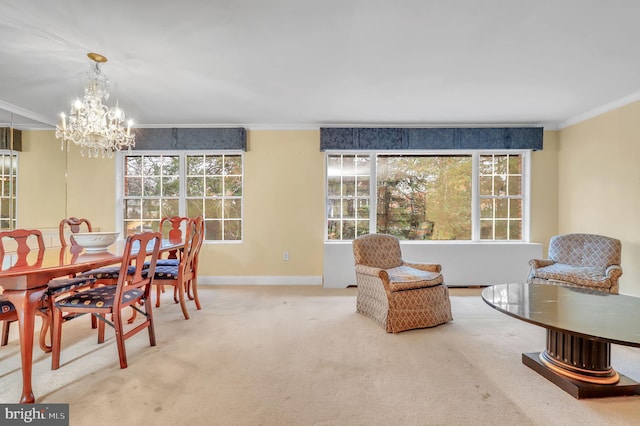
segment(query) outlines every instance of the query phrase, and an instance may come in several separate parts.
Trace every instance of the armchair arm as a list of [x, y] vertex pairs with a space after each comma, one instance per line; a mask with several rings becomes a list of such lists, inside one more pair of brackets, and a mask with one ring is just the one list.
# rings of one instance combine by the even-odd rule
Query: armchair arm
[[375, 277], [380, 277], [380, 272], [384, 271], [383, 270], [383, 269], [373, 267], [361, 264], [356, 264], [355, 266], [355, 270], [356, 274], [360, 274], [367, 275]]
[[620, 265], [611, 265], [605, 269], [605, 276], [618, 279], [622, 274], [622, 269]]
[[623, 272], [620, 265], [610, 265], [605, 271], [605, 276], [609, 277], [611, 281], [611, 287], [609, 290], [610, 293], [618, 294], [619, 290], [619, 286], [618, 281]]
[[442, 265], [438, 264], [419, 263], [415, 262], [403, 261], [403, 265], [411, 267], [420, 270], [428, 272], [432, 272], [436, 273], [441, 272], [441, 266]]
[[531, 259], [528, 264], [534, 269], [535, 269], [551, 265], [555, 263], [557, 263], [556, 262], [550, 259]]

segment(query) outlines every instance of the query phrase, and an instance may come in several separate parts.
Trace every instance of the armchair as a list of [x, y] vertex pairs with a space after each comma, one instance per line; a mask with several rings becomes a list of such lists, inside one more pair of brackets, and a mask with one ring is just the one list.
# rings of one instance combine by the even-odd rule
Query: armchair
[[428, 264], [403, 261], [399, 241], [396, 236], [381, 234], [370, 234], [358, 237], [353, 242], [356, 277], [358, 291], [357, 296], [356, 311], [374, 320], [388, 332], [397, 333], [406, 330], [436, 326], [453, 320], [448, 289], [444, 283], [440, 264]]
[[527, 282], [537, 284], [559, 284], [571, 286], [588, 288], [618, 294], [618, 280], [622, 274], [621, 261], [621, 244], [620, 240], [600, 235], [575, 233], [554, 236], [550, 239], [548, 255], [548, 259], [533, 259], [529, 261], [531, 268]]

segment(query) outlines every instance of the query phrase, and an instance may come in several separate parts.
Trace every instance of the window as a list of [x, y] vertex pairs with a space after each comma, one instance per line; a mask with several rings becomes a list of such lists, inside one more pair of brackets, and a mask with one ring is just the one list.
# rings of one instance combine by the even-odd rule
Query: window
[[8, 151], [0, 151], [0, 160], [1, 164], [0, 173], [1, 184], [0, 197], [0, 229], [5, 230], [10, 230], [16, 228], [17, 182], [17, 155]]
[[328, 221], [328, 239], [352, 239], [359, 235], [369, 233], [370, 219], [370, 191], [371, 171], [369, 155], [340, 155], [328, 157], [327, 167]]
[[404, 240], [524, 240], [525, 169], [526, 151], [503, 153], [466, 152], [449, 154], [435, 153], [393, 153], [327, 154], [327, 240], [350, 240], [371, 231], [395, 235]]
[[158, 230], [160, 221], [164, 217], [177, 215], [190, 217], [203, 216], [205, 223], [205, 241], [242, 241], [243, 154], [197, 153], [159, 153], [123, 155], [123, 207], [122, 211], [124, 228], [127, 235], [145, 230]]
[[505, 154], [503, 155], [481, 155], [479, 165], [480, 195], [480, 227], [481, 239], [490, 240], [521, 240], [523, 236], [523, 195], [522, 184], [523, 178], [522, 155]]

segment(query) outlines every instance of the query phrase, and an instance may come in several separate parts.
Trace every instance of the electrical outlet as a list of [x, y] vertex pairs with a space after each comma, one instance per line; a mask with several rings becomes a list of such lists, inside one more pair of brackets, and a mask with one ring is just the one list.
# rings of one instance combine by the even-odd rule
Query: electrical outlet
[[289, 255], [288, 251], [284, 251], [282, 256], [282, 260], [284, 261], [288, 261], [289, 259]]

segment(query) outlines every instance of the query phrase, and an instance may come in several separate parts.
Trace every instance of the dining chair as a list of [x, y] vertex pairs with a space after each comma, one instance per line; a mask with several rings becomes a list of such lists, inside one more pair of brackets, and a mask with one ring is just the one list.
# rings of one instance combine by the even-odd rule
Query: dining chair
[[198, 310], [202, 308], [201, 307], [197, 292], [197, 280], [200, 250], [202, 246], [204, 240], [205, 232], [204, 224], [204, 220], [200, 215], [194, 219], [196, 227], [200, 229], [198, 233], [199, 237], [193, 258], [194, 258], [193, 267], [193, 278], [186, 283], [186, 293], [189, 299], [194, 301]]
[[[43, 259], [45, 248], [44, 240], [41, 231], [34, 229], [18, 229], [0, 232], [0, 258], [4, 258], [7, 249], [15, 248], [16, 260], [9, 268], [16, 268], [37, 267], [41, 265]], [[40, 306], [36, 313], [43, 318], [39, 339], [39, 345], [44, 352], [51, 352], [51, 347], [46, 344], [46, 339], [51, 323], [51, 309], [54, 299], [75, 291], [80, 288], [91, 285], [95, 280], [89, 277], [56, 278], [47, 283], [47, 288], [40, 302]], [[65, 321], [73, 318], [65, 315]], [[5, 321], [7, 334], [8, 336], [8, 325]], [[5, 339], [5, 333], [3, 324], [3, 339]], [[36, 252], [35, 259], [31, 252]]]
[[[42, 262], [44, 253], [41, 249], [36, 255], [36, 260], [29, 256], [32, 247], [37, 248], [44, 247], [44, 241], [40, 231], [34, 230], [16, 230], [12, 231], [4, 231], [0, 232], [0, 258], [4, 264], [5, 253], [15, 251], [15, 259], [9, 261], [8, 268], [10, 269], [37, 266]], [[5, 297], [0, 295], [0, 319], [3, 320], [2, 335], [0, 345], [5, 346], [8, 342], [11, 323], [17, 320], [17, 315], [14, 305]]]
[[[169, 225], [166, 235], [169, 241], [175, 241], [182, 242], [183, 232], [182, 228], [185, 227], [189, 220], [189, 217], [175, 216], [171, 216], [169, 217], [163, 217], [160, 222], [159, 229], [163, 236], [165, 235], [165, 229], [166, 225]], [[178, 250], [173, 250], [168, 253], [167, 258], [159, 258], [156, 266], [177, 266], [179, 263], [178, 254]], [[156, 284], [156, 307], [160, 307], [161, 299], [161, 293], [164, 293], [164, 285], [160, 284]], [[176, 292], [174, 287], [174, 300], [176, 297]]]
[[[132, 235], [127, 238], [124, 249], [119, 277], [115, 285], [106, 285], [90, 288], [61, 299], [55, 300], [53, 316], [52, 369], [58, 369], [60, 365], [61, 339], [62, 335], [63, 312], [71, 312], [77, 315], [89, 314], [98, 319], [98, 343], [103, 343], [105, 334], [105, 324], [114, 328], [121, 368], [127, 368], [127, 361], [125, 345], [126, 340], [144, 329], [148, 330], [150, 345], [155, 346], [156, 344], [150, 293], [153, 282], [162, 236], [159, 232], [145, 232]], [[143, 321], [125, 328], [121, 311], [128, 306], [142, 315]], [[127, 273], [128, 266], [134, 266], [134, 274], [128, 278]], [[142, 266], [148, 257], [150, 266], [145, 270]], [[107, 318], [107, 314], [111, 317], [111, 321]]]
[[155, 270], [154, 285], [170, 285], [174, 287], [174, 301], [180, 304], [185, 319], [190, 319], [186, 304], [186, 297], [194, 301], [197, 309], [201, 309], [197, 291], [197, 271], [199, 252], [204, 236], [204, 223], [202, 217], [190, 218], [187, 223], [184, 247], [179, 256], [179, 261], [177, 265], [163, 264], [158, 264]]

